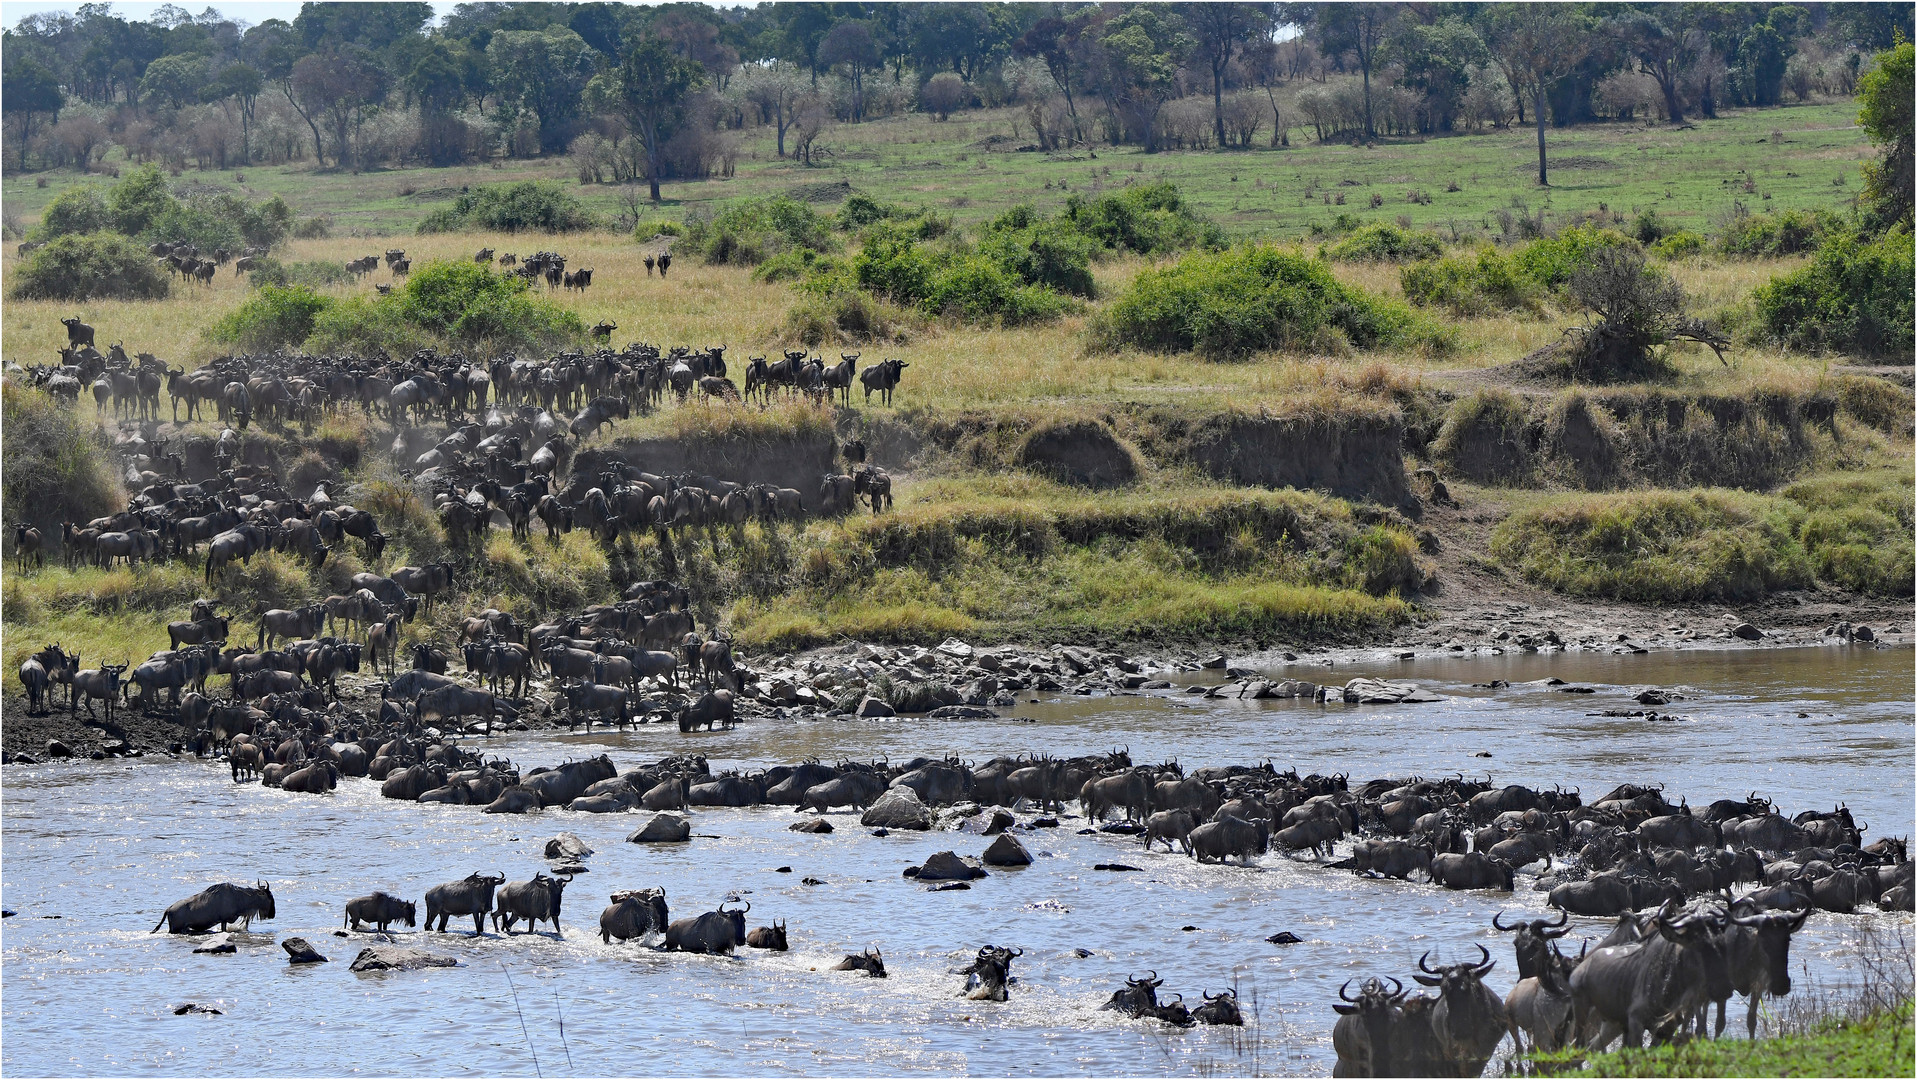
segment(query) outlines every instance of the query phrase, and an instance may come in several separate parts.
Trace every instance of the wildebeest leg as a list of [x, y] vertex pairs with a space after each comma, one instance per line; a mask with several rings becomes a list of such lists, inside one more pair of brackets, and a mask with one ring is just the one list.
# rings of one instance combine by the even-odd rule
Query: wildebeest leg
[[474, 937], [478, 937], [483, 935], [483, 931], [485, 912], [477, 912], [474, 914], [475, 926]]

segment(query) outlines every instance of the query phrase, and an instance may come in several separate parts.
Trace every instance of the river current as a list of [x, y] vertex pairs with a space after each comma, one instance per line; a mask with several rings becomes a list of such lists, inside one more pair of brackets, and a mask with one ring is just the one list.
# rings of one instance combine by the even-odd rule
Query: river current
[[[624, 844], [649, 815], [536, 814], [519, 817], [381, 799], [375, 782], [349, 779], [327, 797], [236, 784], [214, 763], [148, 759], [6, 768], [0, 775], [0, 902], [16, 913], [0, 927], [0, 1071], [10, 1075], [480, 1075], [1328, 1074], [1336, 988], [1350, 977], [1410, 974], [1424, 950], [1443, 960], [1473, 958], [1480, 943], [1499, 961], [1488, 982], [1502, 994], [1513, 982], [1510, 938], [1489, 928], [1496, 911], [1548, 912], [1525, 872], [1514, 894], [1448, 892], [1426, 884], [1368, 880], [1274, 853], [1252, 868], [1196, 864], [1117, 835], [1078, 836], [1079, 819], [1022, 835], [1036, 864], [993, 873], [966, 891], [931, 893], [899, 873], [939, 849], [977, 856], [988, 840], [951, 831], [872, 838], [851, 812], [832, 814], [832, 835], [792, 834], [790, 807], [696, 811], [688, 845]], [[1592, 799], [1620, 782], [1660, 782], [1695, 805], [1757, 790], [1788, 814], [1845, 801], [1874, 835], [1913, 833], [1913, 653], [1854, 648], [1492, 656], [1272, 668], [1272, 674], [1336, 683], [1362, 674], [1411, 679], [1443, 696], [1437, 703], [1378, 706], [1208, 699], [1185, 693], [1089, 698], [1040, 694], [995, 720], [759, 721], [727, 733], [517, 734], [486, 746], [525, 767], [606, 751], [621, 769], [694, 750], [719, 768], [822, 759], [1041, 752], [1064, 755], [1128, 748], [1135, 762], [1240, 763], [1369, 777], [1490, 773], [1498, 783], [1561, 784]], [[398, 940], [459, 958], [458, 968], [359, 976], [346, 967], [371, 935], [335, 938], [345, 900], [379, 888], [417, 901], [427, 887], [483, 870], [522, 880], [545, 868], [543, 841], [567, 829], [598, 849], [564, 896], [563, 932], [478, 937], [399, 930]], [[793, 951], [703, 958], [599, 942], [596, 918], [611, 890], [664, 885], [675, 917], [708, 911], [729, 895], [752, 902], [748, 925], [786, 920]], [[239, 936], [237, 955], [193, 955], [198, 939], [148, 933], [167, 905], [216, 881], [270, 881], [279, 917]], [[1096, 1010], [1127, 975], [1153, 969], [1187, 1002], [1236, 984], [1250, 1027], [1180, 1031]], [[1909, 932], [1909, 915], [1814, 915], [1793, 941], [1792, 975], [1830, 988], [1847, 982], [1866, 924]], [[984, 943], [1021, 947], [1009, 1004], [963, 1001], [956, 969]], [[1678, 690], [1677, 723], [1590, 715], [1626, 708], [1646, 685]], [[882, 949], [891, 976], [883, 981], [826, 969], [868, 945]], [[289, 967], [278, 940], [303, 935], [333, 962]], [[1577, 919], [1567, 945], [1608, 932], [1609, 920]], [[1530, 682], [1554, 677], [1596, 691], [1581, 695]], [[173, 1014], [186, 1001], [215, 1006], [225, 1015]], [[1143, 873], [1099, 872], [1094, 863], [1123, 861]], [[1286, 947], [1264, 941], [1284, 929], [1305, 940]]]

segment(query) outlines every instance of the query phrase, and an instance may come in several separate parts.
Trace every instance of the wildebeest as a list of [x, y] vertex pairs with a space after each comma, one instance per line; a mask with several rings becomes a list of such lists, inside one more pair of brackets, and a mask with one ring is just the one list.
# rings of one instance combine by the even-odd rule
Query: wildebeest
[[695, 917], [671, 921], [666, 930], [664, 949], [713, 954], [728, 954], [746, 942], [745, 917], [750, 908], [749, 901], [743, 908], [728, 910], [723, 901], [718, 909]]
[[238, 923], [242, 929], [249, 928], [252, 918], [271, 919], [276, 915], [274, 901], [270, 888], [265, 882], [258, 882], [253, 887], [222, 882], [169, 906], [151, 933], [157, 933], [163, 924], [173, 934], [204, 932], [217, 924], [223, 932], [231, 924]]
[[1429, 876], [1431, 863], [1434, 853], [1430, 845], [1399, 840], [1361, 840], [1354, 844], [1351, 855], [1346, 859], [1329, 865], [1336, 868], [1350, 869], [1358, 873], [1407, 880], [1412, 872], [1420, 871]]
[[1151, 786], [1146, 771], [1139, 769], [1129, 769], [1119, 774], [1085, 780], [1079, 794], [1082, 812], [1093, 822], [1099, 822], [1114, 809], [1122, 809], [1130, 819], [1143, 822], [1149, 816], [1151, 807]]
[[25, 572], [29, 565], [44, 565], [43, 543], [41, 531], [26, 522], [16, 522], [13, 526], [15, 533], [15, 556], [21, 572]]
[[900, 380], [903, 369], [910, 365], [906, 362], [896, 359], [888, 359], [857, 374], [863, 386], [866, 403], [869, 407], [871, 395], [876, 391], [881, 394], [881, 403], [887, 406], [891, 405], [894, 391]]
[[663, 933], [669, 924], [669, 913], [664, 888], [647, 889], [614, 893], [610, 898], [612, 902], [601, 914], [600, 927], [602, 942], [609, 943], [614, 937], [622, 941], [635, 938], [643, 939], [654, 933]]
[[1431, 879], [1446, 888], [1458, 890], [1491, 889], [1510, 891], [1514, 888], [1514, 872], [1508, 863], [1477, 851], [1464, 854], [1444, 853], [1436, 855], [1431, 860], [1430, 873]]
[[830, 970], [839, 971], [861, 971], [873, 978], [888, 978], [882, 954], [877, 948], [873, 947], [860, 954], [849, 954]]
[[563, 891], [569, 879], [564, 876], [549, 876], [541, 872], [529, 881], [512, 883], [499, 888], [492, 917], [495, 929], [510, 935], [517, 919], [525, 918], [531, 930], [535, 930], [542, 919], [551, 921], [555, 935], [561, 934], [559, 920]]
[[[1719, 941], [1720, 962], [1726, 965], [1731, 988], [1748, 998], [1747, 1033], [1754, 1040], [1760, 1002], [1764, 996], [1781, 997], [1790, 994], [1789, 955], [1790, 938], [1803, 924], [1811, 912], [1806, 909], [1795, 914], [1783, 913], [1744, 914], [1733, 911]], [[1715, 1036], [1722, 1037], [1728, 996], [1717, 1000]]]
[[1100, 1007], [1100, 1011], [1119, 1011], [1134, 1019], [1155, 1014], [1159, 1006], [1155, 990], [1164, 982], [1151, 970], [1143, 979], [1127, 977], [1127, 987], [1113, 992], [1108, 1002]]
[[95, 342], [95, 328], [83, 322], [78, 317], [69, 317], [58, 320], [67, 328], [68, 343], [69, 347], [81, 345], [93, 346]]
[[490, 876], [475, 872], [461, 881], [437, 885], [425, 893], [426, 910], [425, 929], [434, 931], [436, 919], [438, 931], [445, 932], [448, 918], [453, 915], [471, 915], [474, 919], [474, 937], [480, 936], [484, 929], [484, 920], [492, 912], [495, 889], [506, 881], [504, 873]]
[[1603, 1050], [1622, 1033], [1628, 1047], [1641, 1047], [1648, 1031], [1656, 1042], [1667, 1041], [1678, 1028], [1689, 1022], [1711, 1001], [1706, 968], [1716, 951], [1710, 919], [1699, 914], [1676, 915], [1674, 905], [1667, 905], [1645, 928], [1639, 941], [1595, 950], [1577, 968], [1570, 981], [1578, 1038], [1590, 1049]]
[[1194, 827], [1188, 836], [1187, 845], [1189, 853], [1199, 862], [1220, 861], [1236, 856], [1243, 865], [1250, 865], [1253, 860], [1267, 851], [1269, 844], [1268, 822], [1261, 818], [1255, 822], [1229, 816], [1221, 820], [1209, 822]]
[[378, 890], [370, 894], [350, 900], [345, 906], [344, 925], [355, 932], [361, 929], [361, 923], [373, 923], [378, 932], [386, 932], [390, 923], [402, 920], [407, 927], [415, 926], [416, 906], [414, 902], [404, 900]]
[[1195, 825], [1192, 812], [1179, 809], [1152, 813], [1146, 822], [1145, 845], [1149, 850], [1154, 843], [1161, 840], [1167, 844], [1167, 852], [1171, 852], [1174, 840], [1188, 855], [1192, 853], [1190, 835]]
[[1429, 952], [1419, 959], [1419, 973], [1413, 976], [1419, 984], [1439, 988], [1440, 996], [1431, 1013], [1431, 1027], [1444, 1057], [1463, 1076], [1479, 1076], [1509, 1028], [1502, 1000], [1482, 983], [1483, 978], [1497, 963], [1480, 944], [1481, 960], [1477, 963], [1459, 963], [1433, 968], [1428, 965]]
[[1022, 955], [1022, 949], [988, 945], [979, 949], [972, 964], [963, 970], [967, 977], [964, 996], [969, 1000], [1003, 1002], [1008, 1000], [1007, 987], [1012, 959]]
[[1508, 925], [1501, 923], [1502, 910], [1493, 916], [1493, 927], [1501, 932], [1516, 932], [1514, 942], [1519, 979], [1537, 976], [1548, 958], [1550, 942], [1568, 933], [1568, 914], [1561, 912], [1556, 922], [1545, 919], [1521, 921]]
[[1584, 958], [1583, 952], [1576, 958], [1564, 957], [1553, 944], [1547, 945], [1535, 975], [1523, 977], [1506, 996], [1504, 1004], [1515, 1042], [1523, 1049], [1520, 1032], [1530, 1037], [1533, 1050], [1554, 1051], [1568, 1045], [1571, 1035], [1572, 1003], [1569, 986], [1570, 975]]
[[787, 936], [786, 923], [782, 920], [774, 920], [772, 925], [755, 928], [748, 933], [745, 943], [748, 947], [781, 952], [788, 951], [789, 946]]
[[1192, 1018], [1200, 1024], [1219, 1026], [1244, 1026], [1244, 1021], [1235, 990], [1227, 989], [1216, 995], [1204, 993], [1205, 1004], [1191, 1011]]

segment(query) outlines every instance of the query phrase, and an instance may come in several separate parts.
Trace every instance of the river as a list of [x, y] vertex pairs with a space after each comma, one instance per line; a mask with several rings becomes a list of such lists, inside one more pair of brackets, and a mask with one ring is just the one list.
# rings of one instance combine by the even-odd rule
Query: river
[[[1076, 835], [1077, 821], [1024, 835], [1036, 865], [994, 872], [965, 892], [929, 893], [899, 873], [938, 849], [976, 855], [988, 841], [952, 832], [871, 837], [845, 812], [832, 835], [792, 834], [790, 808], [698, 811], [689, 845], [642, 847], [621, 842], [647, 815], [482, 816], [473, 808], [395, 803], [364, 779], [317, 798], [232, 782], [215, 764], [148, 759], [9, 767], [0, 776], [0, 900], [16, 913], [0, 929], [0, 1070], [12, 1075], [483, 1075], [1326, 1074], [1332, 1064], [1330, 1003], [1344, 979], [1372, 974], [1407, 977], [1424, 950], [1463, 960], [1481, 943], [1500, 961], [1488, 981], [1502, 994], [1513, 981], [1510, 940], [1488, 926], [1497, 910], [1548, 911], [1524, 872], [1513, 895], [1447, 892], [1421, 883], [1379, 882], [1272, 854], [1250, 870], [1142, 852], [1131, 837]], [[1212, 700], [1184, 693], [1096, 698], [1042, 695], [995, 720], [755, 722], [728, 733], [518, 734], [487, 746], [526, 767], [606, 751], [622, 769], [693, 749], [719, 767], [855, 757], [1042, 752], [1065, 755], [1127, 747], [1136, 762], [1275, 764], [1352, 777], [1491, 773], [1497, 781], [1580, 788], [1588, 800], [1622, 781], [1660, 782], [1695, 805], [1758, 790], [1788, 813], [1845, 801], [1874, 835], [1913, 833], [1913, 657], [1910, 649], [1848, 648], [1490, 656], [1273, 668], [1271, 673], [1333, 683], [1363, 674], [1412, 679], [1444, 696], [1436, 703], [1384, 707]], [[429, 885], [496, 868], [519, 881], [544, 868], [543, 841], [566, 829], [598, 849], [565, 896], [564, 935], [396, 935], [462, 960], [459, 968], [356, 976], [346, 966], [369, 937], [333, 938], [345, 899], [380, 888], [416, 900]], [[596, 917], [611, 890], [664, 885], [676, 917], [710, 909], [729, 894], [752, 902], [749, 925], [785, 919], [793, 951], [697, 958], [599, 942]], [[192, 955], [197, 939], [148, 933], [166, 905], [218, 880], [271, 882], [279, 917], [242, 936], [237, 956]], [[1178, 1031], [1096, 1009], [1127, 975], [1153, 969], [1188, 1002], [1236, 983], [1251, 1027]], [[1849, 980], [1866, 925], [1909, 932], [1909, 915], [1813, 916], [1793, 942], [1792, 975], [1831, 988]], [[985, 943], [1022, 947], [1009, 1004], [965, 1002], [954, 969]], [[1629, 707], [1645, 685], [1679, 691], [1674, 723], [1589, 715]], [[890, 979], [827, 971], [844, 953], [882, 948]], [[292, 968], [276, 942], [302, 934], [334, 962]], [[1568, 943], [1609, 931], [1608, 920], [1579, 920]], [[215, 1005], [224, 1015], [173, 1015], [184, 1001]], [[1594, 690], [1586, 695], [1526, 682], [1552, 677]], [[1107, 860], [1140, 865], [1143, 874], [1094, 871]], [[1288, 947], [1264, 941], [1281, 929], [1306, 939]]]

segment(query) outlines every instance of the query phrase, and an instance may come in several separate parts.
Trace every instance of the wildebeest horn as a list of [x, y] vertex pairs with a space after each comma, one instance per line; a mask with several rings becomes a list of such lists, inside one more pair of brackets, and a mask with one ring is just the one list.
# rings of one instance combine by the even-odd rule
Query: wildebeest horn
[[1015, 958], [1023, 956], [1023, 952], [1022, 948], [1014, 948], [1010, 951], [1010, 955]]
[[751, 905], [750, 906], [750, 901], [746, 901], [742, 913], [749, 913]]
[[1473, 969], [1481, 976], [1489, 972], [1495, 965], [1496, 961], [1491, 958], [1489, 953], [1481, 943], [1477, 946], [1480, 950], [1482, 959], [1478, 965]]
[[1517, 926], [1507, 927], [1501, 923], [1500, 918], [1502, 914], [1502, 909], [1498, 912], [1494, 913], [1493, 922], [1494, 928], [1500, 931], [1508, 931], [1520, 928], [1522, 924], [1521, 923]]
[[1438, 972], [1428, 966], [1429, 951], [1427, 950], [1421, 957], [1418, 966], [1420, 970], [1428, 974], [1437, 974]]
[[1391, 998], [1400, 998], [1404, 995], [1405, 989], [1402, 983], [1394, 977], [1386, 976], [1385, 978], [1393, 984], [1394, 988]]
[[1351, 980], [1347, 979], [1340, 989], [1339, 994], [1340, 999], [1347, 1002], [1353, 1002], [1359, 999], [1348, 996], [1347, 992], [1349, 984]]

